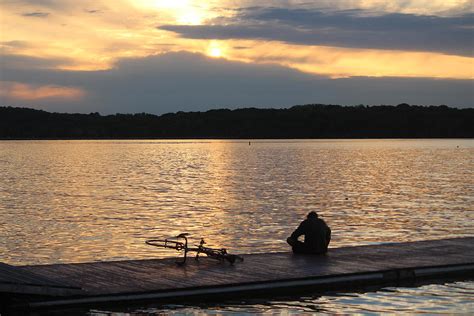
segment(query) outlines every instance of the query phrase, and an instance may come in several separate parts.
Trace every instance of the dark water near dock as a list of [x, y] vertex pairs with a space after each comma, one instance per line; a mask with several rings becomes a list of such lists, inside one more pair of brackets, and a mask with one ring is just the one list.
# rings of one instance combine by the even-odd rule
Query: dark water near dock
[[161, 306], [150, 306], [125, 308], [93, 309], [88, 312], [89, 316], [112, 316], [174, 315], [283, 315], [320, 314], [354, 314], [367, 315], [392, 314], [471, 314], [474, 309], [474, 302], [472, 298], [474, 294], [474, 281], [452, 281], [444, 283], [422, 285], [415, 287], [386, 287], [381, 289], [361, 292], [316, 294], [312, 295], [307, 293], [303, 296], [297, 296], [279, 297], [271, 299], [257, 298], [253, 299], [226, 301], [218, 304], [210, 305], [201, 304], [195, 305], [190, 304], [186, 305], [172, 304]]
[[[283, 251], [288, 249], [284, 240], [308, 211], [317, 210], [333, 229], [332, 247], [469, 236], [474, 236], [474, 140], [327, 140], [305, 141], [255, 141], [246, 141], [0, 141], [0, 207], [1, 261], [19, 265], [147, 258], [173, 256], [177, 253], [151, 249], [143, 244], [146, 237], [169, 236], [186, 231], [197, 237], [206, 237], [210, 246], [225, 247], [236, 253]], [[473, 281], [427, 285], [417, 288], [393, 288], [375, 292], [289, 298], [261, 303], [229, 304], [215, 308], [168, 306], [161, 312], [182, 314], [250, 312], [287, 314], [317, 311], [332, 313], [413, 311], [428, 312], [473, 311], [472, 303], [464, 298], [473, 292]]]

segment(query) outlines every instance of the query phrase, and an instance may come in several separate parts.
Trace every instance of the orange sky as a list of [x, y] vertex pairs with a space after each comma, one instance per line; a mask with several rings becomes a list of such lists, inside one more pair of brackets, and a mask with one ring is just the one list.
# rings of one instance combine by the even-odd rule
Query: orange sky
[[[128, 58], [141, 58], [176, 52], [198, 53], [211, 58], [255, 65], [277, 65], [312, 75], [330, 78], [373, 77], [427, 78], [473, 80], [474, 68], [471, 43], [471, 53], [465, 51], [469, 44], [460, 39], [458, 49], [453, 38], [466, 36], [464, 30], [472, 34], [473, 26], [472, 20], [473, 8], [469, 0], [442, 0], [382, 1], [378, 0], [316, 1], [311, 5], [304, 1], [205, 1], [183, 0], [47, 1], [7, 0], [0, 2], [0, 44], [2, 56], [14, 57], [2, 62], [2, 68], [9, 67], [87, 72], [114, 69], [119, 61]], [[40, 99], [60, 96], [78, 99], [88, 92], [79, 87], [57, 84], [22, 82], [6, 77], [3, 70], [0, 81], [4, 82], [0, 90], [5, 97], [27, 100]], [[391, 17], [414, 24], [412, 28], [399, 33], [397, 27], [389, 27], [380, 36], [380, 26], [360, 28], [360, 40], [351, 40], [347, 33], [355, 31], [346, 21], [347, 12], [355, 16], [353, 23], [383, 23], [387, 16], [387, 27], [394, 23]], [[446, 24], [446, 32], [440, 35], [440, 40], [449, 44], [446, 50], [439, 49], [426, 21], [429, 16], [434, 17]], [[321, 24], [319, 14], [308, 19], [308, 14], [324, 13], [327, 25]], [[427, 24], [418, 29], [417, 16]], [[404, 34], [410, 34], [407, 44], [403, 43]], [[327, 40], [318, 42], [318, 36], [326, 36]], [[34, 58], [34, 62], [24, 63], [27, 58]], [[377, 32], [379, 36], [372, 40], [372, 35]], [[369, 17], [383, 17], [373, 21]], [[423, 41], [427, 41], [426, 50]]]

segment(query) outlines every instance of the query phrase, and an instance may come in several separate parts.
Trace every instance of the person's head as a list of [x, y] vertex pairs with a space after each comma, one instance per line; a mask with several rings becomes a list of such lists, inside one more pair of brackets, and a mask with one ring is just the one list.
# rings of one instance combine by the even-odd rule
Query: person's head
[[314, 219], [318, 218], [318, 214], [314, 211], [310, 211], [312, 212], [308, 213], [307, 218], [310, 219]]

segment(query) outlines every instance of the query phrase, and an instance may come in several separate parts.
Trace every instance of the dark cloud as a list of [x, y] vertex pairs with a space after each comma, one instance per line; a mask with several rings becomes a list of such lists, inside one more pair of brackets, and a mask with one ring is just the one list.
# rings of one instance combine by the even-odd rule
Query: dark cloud
[[[71, 60], [66, 58], [50, 59], [35, 57], [20, 55], [0, 55], [0, 73], [4, 71], [4, 69], [24, 69], [31, 70], [35, 69], [52, 68], [57, 67], [62, 65], [71, 64], [72, 62]], [[15, 47], [28, 47], [27, 42], [20, 42], [18, 43], [14, 43]]]
[[354, 104], [398, 104], [404, 102], [423, 105], [440, 104], [462, 107], [473, 107], [473, 82], [469, 80], [448, 80], [417, 78], [377, 78], [361, 77], [342, 79], [333, 79], [307, 74], [277, 65], [256, 65], [209, 58], [202, 55], [180, 52], [142, 58], [121, 60], [114, 69], [103, 71], [56, 71], [41, 69], [31, 70], [23, 68], [19, 69], [8, 66], [2, 70], [3, 80], [34, 85], [53, 85], [66, 86], [85, 90], [87, 94], [82, 100], [70, 101], [31, 102], [27, 103], [5, 98], [0, 99], [0, 105], [33, 106], [51, 111], [70, 112], [132, 113], [145, 112], [158, 114], [168, 112], [206, 110], [213, 108], [232, 108], [253, 106], [260, 107], [285, 107], [297, 104], [313, 103]]
[[174, 32], [179, 34], [183, 37], [197, 39], [253, 39], [274, 40], [303, 45], [322, 45], [353, 48], [387, 49], [417, 51], [427, 51], [466, 56], [474, 56], [473, 32], [474, 24], [474, 13], [455, 17], [424, 16], [409, 14], [388, 14], [377, 16], [368, 16], [362, 15], [362, 11], [357, 10], [330, 12], [302, 9], [268, 8], [240, 9], [237, 17], [230, 21], [217, 20], [221, 23], [210, 25], [164, 25], [157, 28]]
[[38, 17], [43, 18], [49, 16], [50, 13], [46, 12], [35, 11], [37, 12], [32, 12], [22, 13], [22, 16], [29, 17]]
[[19, 7], [20, 6], [26, 6], [45, 7], [62, 7], [66, 5], [68, 5], [64, 3], [67, 1], [59, 0], [3, 0], [3, 4], [11, 6]]
[[102, 13], [102, 10], [94, 9], [87, 9], [84, 11], [90, 14], [97, 14]]

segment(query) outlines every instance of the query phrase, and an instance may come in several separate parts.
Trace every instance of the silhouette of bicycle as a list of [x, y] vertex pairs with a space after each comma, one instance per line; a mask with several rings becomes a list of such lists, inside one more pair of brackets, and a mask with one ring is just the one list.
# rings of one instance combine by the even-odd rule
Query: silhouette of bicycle
[[187, 257], [188, 252], [196, 252], [195, 260], [198, 260], [200, 255], [204, 254], [208, 257], [222, 262], [227, 261], [231, 264], [233, 264], [236, 262], [243, 262], [244, 259], [240, 256], [233, 254], [229, 254], [225, 248], [212, 248], [204, 246], [206, 243], [202, 237], [198, 246], [192, 247], [188, 247], [188, 239], [189, 233], [182, 233], [177, 236], [165, 239], [149, 239], [145, 241], [146, 244], [162, 248], [166, 248], [173, 249], [179, 251], [183, 251], [184, 255], [182, 261], [177, 261], [177, 264], [181, 265], [185, 264]]

